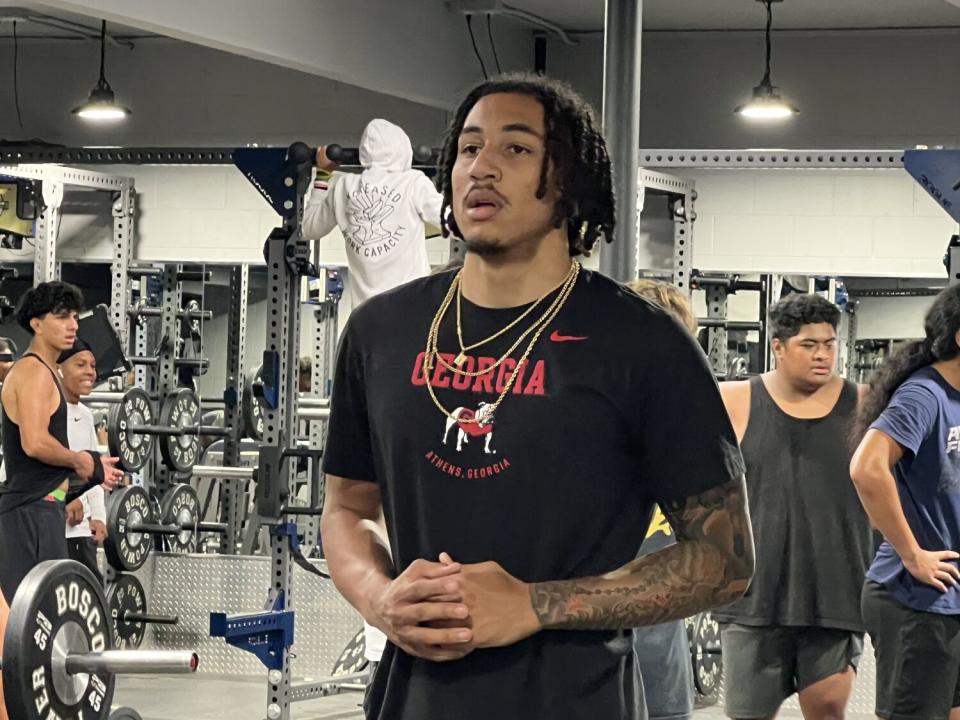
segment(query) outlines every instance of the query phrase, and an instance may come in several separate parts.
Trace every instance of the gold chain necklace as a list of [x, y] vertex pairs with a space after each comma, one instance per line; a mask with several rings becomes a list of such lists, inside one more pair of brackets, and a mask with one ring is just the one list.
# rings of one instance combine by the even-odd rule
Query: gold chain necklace
[[[561, 302], [564, 296], [564, 289], [575, 283], [580, 264], [573, 261], [569, 272], [560, 287], [560, 292], [541, 317], [527, 328], [494, 364], [489, 367], [479, 371], [468, 371], [461, 369], [455, 358], [453, 366], [440, 355], [437, 340], [439, 332], [439, 326], [451, 303], [454, 295], [455, 286], [459, 287], [459, 272], [446, 296], [430, 329], [428, 353], [432, 351], [438, 362], [451, 372], [458, 375], [469, 377], [478, 377], [496, 369], [516, 350], [525, 339], [546, 321]], [[460, 317], [457, 318], [458, 332], [460, 331]], [[554, 292], [556, 288], [547, 294]]]
[[453, 281], [456, 286], [456, 332], [460, 350], [454, 361], [454, 365], [458, 368], [462, 365], [466, 358], [466, 353], [498, 338], [517, 325], [531, 313], [553, 290], [549, 291], [536, 300], [528, 309], [506, 326], [494, 334], [478, 342], [465, 346], [462, 330], [462, 312], [461, 308], [462, 296], [462, 284], [460, 280], [460, 272]]
[[[430, 379], [433, 366], [432, 358], [437, 358], [445, 367], [449, 367], [440, 356], [436, 344], [436, 339], [442, 317], [452, 300], [455, 289], [453, 283], [433, 320], [428, 335], [424, 362], [425, 382], [429, 394], [436, 407], [448, 418], [458, 423], [484, 425], [491, 424], [496, 411], [512, 388], [521, 370], [524, 366], [538, 339], [559, 313], [573, 289], [580, 271], [580, 264], [573, 260], [570, 277], [563, 285], [557, 299], [552, 305], [542, 320], [536, 324], [539, 328], [528, 344], [520, 360], [512, 371], [504, 388], [494, 403], [484, 405], [477, 410], [473, 418], [464, 418], [456, 417], [439, 402]], [[479, 374], [493, 371], [494, 366]]]

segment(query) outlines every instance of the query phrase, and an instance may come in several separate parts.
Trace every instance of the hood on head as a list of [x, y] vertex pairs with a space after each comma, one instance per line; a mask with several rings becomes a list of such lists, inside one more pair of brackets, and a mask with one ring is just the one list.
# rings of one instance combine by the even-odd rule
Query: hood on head
[[411, 168], [413, 155], [411, 141], [402, 128], [386, 120], [380, 119], [373, 119], [367, 125], [362, 136], [359, 151], [360, 164], [365, 168], [376, 168], [392, 172], [402, 172]]

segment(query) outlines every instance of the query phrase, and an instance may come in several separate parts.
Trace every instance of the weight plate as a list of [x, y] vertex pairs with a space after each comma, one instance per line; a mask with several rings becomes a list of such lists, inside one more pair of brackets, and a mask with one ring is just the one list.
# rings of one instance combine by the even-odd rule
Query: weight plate
[[262, 365], [254, 371], [247, 374], [244, 384], [242, 410], [244, 426], [244, 435], [252, 440], [262, 441], [264, 432], [264, 422], [263, 409], [260, 401], [253, 392], [253, 386], [262, 382]]
[[109, 496], [107, 512], [107, 523], [108, 533], [103, 544], [106, 557], [111, 566], [120, 571], [133, 571], [140, 568], [145, 563], [153, 544], [151, 536], [144, 533], [128, 531], [127, 526], [142, 523], [154, 523], [154, 515], [147, 492], [140, 486], [117, 487]]
[[5, 700], [9, 716], [18, 720], [48, 720], [52, 718], [95, 720], [106, 720], [109, 714], [114, 690], [114, 676], [107, 673], [67, 674], [64, 662], [68, 655], [109, 650], [112, 646], [111, 629], [103, 593], [91, 570], [74, 561], [43, 561], [31, 570], [20, 585], [11, 606], [4, 636], [2, 671]]
[[365, 656], [365, 636], [364, 631], [362, 628], [346, 645], [334, 665], [331, 674], [333, 676], [338, 676], [356, 673], [360, 672], [367, 668], [369, 662]]
[[113, 711], [109, 717], [109, 720], [142, 720], [142, 716], [135, 710], [129, 707], [120, 707]]
[[[192, 527], [197, 523], [200, 511], [200, 502], [197, 493], [191, 486], [184, 484], [179, 484], [171, 487], [163, 496], [160, 506], [160, 524]], [[186, 529], [176, 535], [165, 536], [170, 552], [189, 553], [196, 551], [197, 533], [194, 529]]]
[[695, 621], [694, 638], [691, 650], [695, 690], [708, 702], [715, 703], [719, 698], [720, 687], [722, 682], [722, 654], [720, 628], [718, 623], [708, 611], [698, 615]]
[[[162, 405], [159, 418], [159, 424], [166, 427], [179, 428], [197, 428], [200, 424], [201, 412], [199, 400], [195, 393], [185, 388], [180, 388], [167, 396]], [[177, 472], [189, 472], [197, 462], [200, 451], [199, 437], [195, 434], [186, 434], [178, 436], [168, 436], [161, 438], [160, 445], [161, 455], [166, 466]]]
[[132, 621], [125, 619], [128, 613], [144, 614], [148, 613], [145, 592], [139, 580], [133, 575], [124, 573], [117, 576], [116, 581], [108, 585], [106, 591], [106, 599], [109, 615], [111, 619], [116, 649], [138, 649], [143, 641], [145, 630], [145, 623], [141, 621]]
[[118, 457], [122, 468], [130, 472], [134, 472], [142, 468], [151, 457], [156, 437], [148, 434], [129, 432], [128, 428], [132, 426], [154, 424], [153, 408], [148, 394], [140, 388], [133, 387], [126, 391], [119, 402], [111, 407], [108, 417], [108, 447], [111, 455]]

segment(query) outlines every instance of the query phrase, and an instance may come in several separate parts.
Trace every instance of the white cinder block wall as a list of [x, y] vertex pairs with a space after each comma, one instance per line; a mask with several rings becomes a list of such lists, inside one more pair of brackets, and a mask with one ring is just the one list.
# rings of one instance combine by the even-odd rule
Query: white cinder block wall
[[716, 170], [682, 171], [683, 175], [695, 179], [699, 197], [696, 205], [697, 217], [694, 230], [694, 266], [702, 270], [733, 272], [768, 272], [827, 275], [943, 277], [942, 257], [950, 237], [956, 231], [956, 224], [903, 169], [884, 170]]

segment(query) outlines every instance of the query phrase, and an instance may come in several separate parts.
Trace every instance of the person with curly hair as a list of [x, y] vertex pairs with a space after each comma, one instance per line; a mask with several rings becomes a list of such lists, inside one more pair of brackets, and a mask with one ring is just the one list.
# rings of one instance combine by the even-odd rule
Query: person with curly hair
[[[610, 239], [615, 223], [610, 160], [591, 108], [567, 86], [543, 76], [502, 76], [475, 87], [453, 114], [439, 165], [445, 232], [463, 239], [467, 252], [462, 268], [437, 273], [374, 297], [351, 314], [339, 347], [325, 453], [326, 494], [321, 530], [330, 574], [347, 600], [389, 639], [365, 705], [367, 717], [388, 720], [483, 720], [520, 717], [637, 720], [645, 716], [642, 686], [632, 645], [632, 628], [679, 619], [740, 596], [752, 575], [753, 549], [739, 450], [706, 359], [690, 334], [665, 311], [576, 261], [602, 238]], [[678, 544], [637, 559], [654, 503], [659, 503], [676, 531]], [[390, 550], [372, 529], [383, 508]]]
[[960, 547], [960, 285], [951, 285], [939, 294], [925, 316], [925, 338], [902, 346], [875, 374], [858, 417], [854, 437], [860, 441], [851, 464], [852, 479], [870, 519], [884, 536], [862, 587], [862, 615], [874, 646], [877, 668], [875, 715], [887, 719], [957, 720], [960, 716], [960, 575], [957, 565]]
[[841, 316], [838, 307], [819, 295], [794, 293], [780, 300], [769, 311], [770, 336], [776, 361], [775, 369], [746, 381], [721, 383], [721, 393], [741, 443], [756, 549], [756, 574], [746, 595], [712, 614], [721, 624], [726, 714], [733, 719], [773, 718], [786, 698], [796, 693], [806, 719], [843, 718], [863, 645], [864, 628], [860, 612], [859, 594], [872, 550], [872, 531], [850, 481], [849, 464], [852, 451], [846, 439], [858, 407], [860, 388], [837, 374], [837, 327]]
[[[0, 588], [5, 605], [12, 603], [16, 590], [29, 571], [42, 561], [69, 558], [65, 532], [65, 504], [98, 483], [111, 490], [123, 474], [116, 466], [117, 458], [102, 456], [93, 451], [73, 451], [69, 449], [67, 422], [67, 404], [57, 369], [59, 355], [73, 347], [78, 331], [78, 313], [83, 307], [83, 297], [78, 288], [67, 283], [56, 281], [39, 284], [26, 292], [20, 301], [16, 314], [18, 324], [32, 336], [28, 349], [8, 373], [0, 392], [2, 409], [3, 453], [6, 480], [0, 487]], [[0, 616], [0, 625], [7, 624], [4, 611]], [[0, 644], [5, 629], [0, 627]]]

